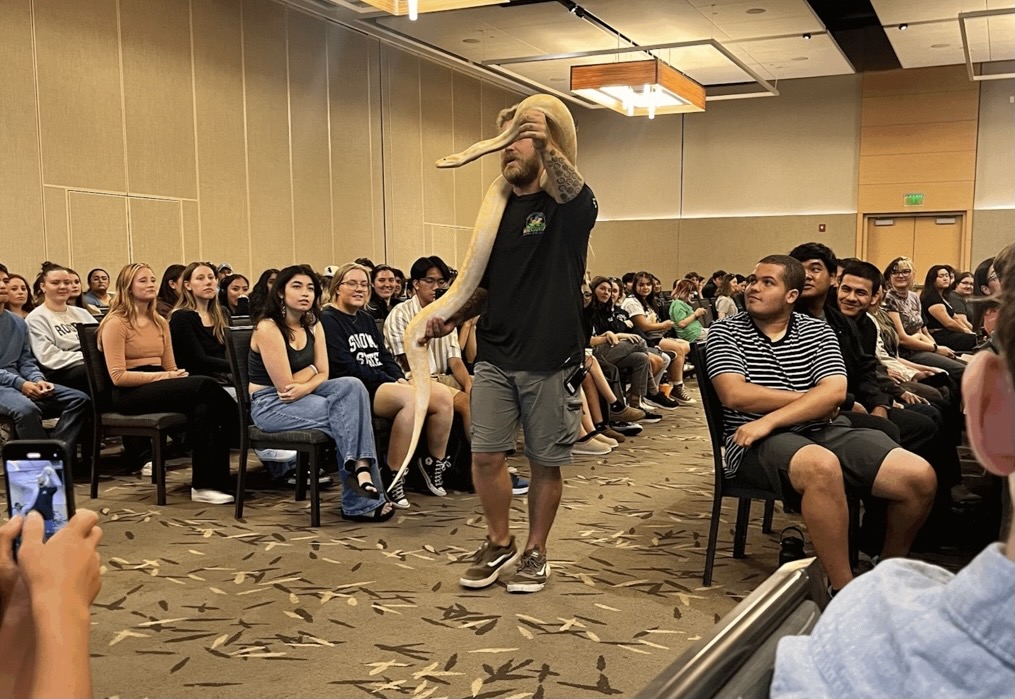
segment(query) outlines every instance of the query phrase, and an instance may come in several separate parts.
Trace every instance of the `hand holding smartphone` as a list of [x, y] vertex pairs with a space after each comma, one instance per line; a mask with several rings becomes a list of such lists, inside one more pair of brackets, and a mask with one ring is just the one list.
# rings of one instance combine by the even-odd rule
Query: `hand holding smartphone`
[[[3, 446], [2, 453], [9, 518], [18, 515], [25, 516], [33, 510], [42, 516], [44, 527], [44, 541], [48, 539], [67, 524], [74, 513], [73, 491], [65, 465], [68, 461], [64, 443], [57, 440], [12, 440]], [[20, 544], [20, 536], [14, 542], [15, 553]]]

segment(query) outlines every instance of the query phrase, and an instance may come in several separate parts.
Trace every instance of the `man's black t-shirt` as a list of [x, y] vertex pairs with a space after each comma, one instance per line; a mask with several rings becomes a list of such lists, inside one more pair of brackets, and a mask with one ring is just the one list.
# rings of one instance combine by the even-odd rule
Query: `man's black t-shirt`
[[580, 360], [584, 352], [582, 283], [585, 271], [588, 241], [598, 213], [598, 204], [590, 188], [586, 184], [577, 197], [567, 204], [558, 204], [545, 192], [509, 197], [481, 286], [488, 291], [487, 306], [477, 326], [477, 361], [488, 361], [501, 369], [519, 371], [554, 371]]

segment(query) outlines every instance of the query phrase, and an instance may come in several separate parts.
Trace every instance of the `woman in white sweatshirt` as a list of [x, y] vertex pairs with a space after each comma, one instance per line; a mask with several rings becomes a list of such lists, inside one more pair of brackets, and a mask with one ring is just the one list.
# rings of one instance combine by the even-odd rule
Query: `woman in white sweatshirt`
[[89, 393], [83, 357], [75, 323], [94, 324], [96, 319], [83, 308], [67, 304], [71, 288], [71, 278], [68, 270], [58, 265], [46, 262], [40, 276], [44, 302], [30, 312], [26, 319], [32, 350], [48, 381]]

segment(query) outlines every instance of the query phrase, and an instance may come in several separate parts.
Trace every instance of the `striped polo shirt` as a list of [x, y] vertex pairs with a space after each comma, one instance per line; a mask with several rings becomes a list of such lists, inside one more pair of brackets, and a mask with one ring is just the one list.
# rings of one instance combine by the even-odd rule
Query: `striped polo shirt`
[[[784, 338], [773, 342], [758, 329], [746, 311], [711, 325], [706, 343], [706, 366], [709, 378], [713, 380], [721, 374], [732, 373], [744, 376], [747, 382], [770, 388], [800, 392], [808, 391], [824, 378], [837, 375], [846, 376], [846, 368], [835, 333], [826, 322], [798, 313], [792, 313]], [[724, 406], [725, 456], [725, 474], [731, 478], [739, 467], [746, 449], [733, 443], [733, 435], [740, 426], [758, 419], [763, 415], [736, 411]], [[811, 422], [791, 427], [791, 431], [800, 431], [818, 423]]]
[[[404, 302], [399, 304], [392, 309], [385, 320], [383, 331], [385, 343], [392, 355], [396, 356], [405, 354], [404, 341], [405, 330], [413, 317], [422, 310], [421, 306], [417, 297], [413, 297]], [[449, 361], [451, 357], [462, 357], [457, 330], [443, 337], [431, 339], [428, 344], [428, 350], [431, 374], [436, 375], [450, 374]]]

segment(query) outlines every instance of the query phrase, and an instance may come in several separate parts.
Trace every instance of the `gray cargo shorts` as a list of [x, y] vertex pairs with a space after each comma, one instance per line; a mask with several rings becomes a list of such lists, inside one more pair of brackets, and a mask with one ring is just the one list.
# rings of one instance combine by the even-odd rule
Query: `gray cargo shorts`
[[519, 425], [524, 429], [525, 455], [534, 462], [546, 466], [559, 466], [572, 463], [571, 450], [579, 435], [581, 419], [581, 394], [569, 395], [564, 387], [564, 381], [574, 370], [573, 366], [550, 372], [511, 371], [501, 369], [487, 362], [479, 362], [475, 365], [473, 386], [471, 391], [472, 453], [506, 452], [514, 449]]

